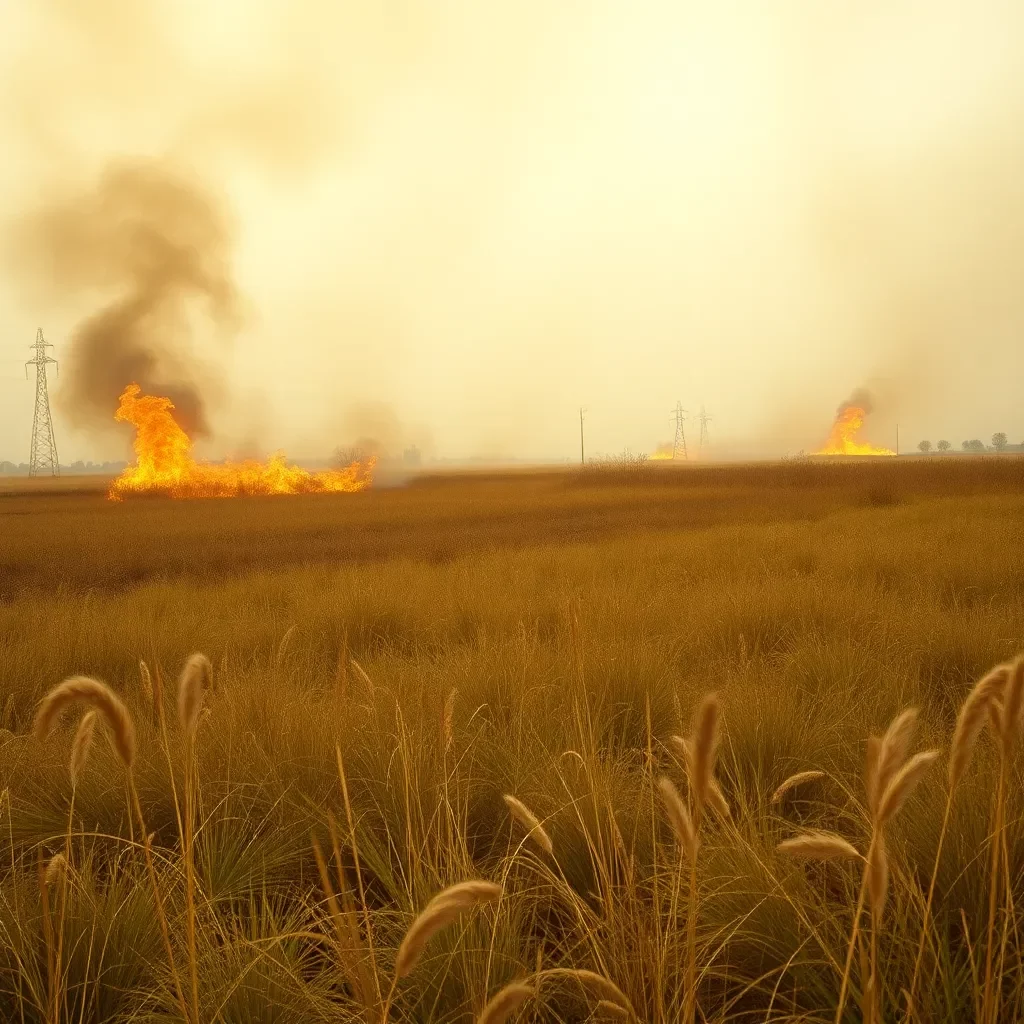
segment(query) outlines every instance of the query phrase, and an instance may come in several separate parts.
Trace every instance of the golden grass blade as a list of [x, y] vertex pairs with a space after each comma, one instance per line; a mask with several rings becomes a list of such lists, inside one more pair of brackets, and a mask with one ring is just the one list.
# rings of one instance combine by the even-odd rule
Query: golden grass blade
[[536, 989], [522, 983], [517, 982], [508, 984], [489, 1000], [477, 1019], [477, 1024], [504, 1024], [523, 1004], [536, 995]]
[[770, 800], [771, 804], [778, 804], [786, 794], [795, 788], [807, 782], [824, 777], [826, 772], [819, 770], [809, 770], [796, 773], [790, 776], [779, 785], [773, 793]]
[[512, 815], [526, 830], [530, 838], [534, 840], [548, 855], [553, 855], [554, 850], [552, 840], [540, 821], [521, 801], [511, 794], [506, 794], [502, 797]]
[[691, 817], [678, 791], [669, 778], [663, 777], [658, 780], [658, 788], [669, 820], [680, 846], [687, 858], [692, 860], [696, 855], [698, 844], [698, 840]]
[[178, 688], [178, 707], [179, 721], [184, 732], [189, 736], [193, 735], [198, 722], [203, 700], [204, 691], [210, 687], [212, 680], [212, 666], [207, 656], [201, 653], [194, 653], [188, 659], [179, 679]]
[[69, 771], [72, 787], [77, 788], [78, 780], [87, 761], [93, 740], [97, 714], [96, 710], [90, 710], [82, 717], [76, 730], [72, 744], [69, 762]]
[[900, 810], [927, 771], [940, 755], [939, 750], [928, 750], [914, 755], [896, 774], [887, 787], [879, 802], [877, 817], [879, 826], [883, 825]]
[[701, 806], [708, 802], [708, 794], [713, 774], [718, 742], [718, 727], [720, 711], [720, 704], [716, 693], [710, 693], [704, 697], [695, 716], [692, 745], [692, 772], [690, 781], [697, 800]]
[[78, 701], [86, 702], [103, 715], [111, 729], [116, 750], [126, 766], [131, 767], [135, 754], [135, 729], [127, 707], [107, 684], [89, 677], [75, 676], [67, 679], [51, 689], [40, 702], [33, 724], [33, 732], [38, 739], [43, 740], [49, 735], [58, 717], [67, 706]]
[[824, 831], [809, 831], [781, 842], [776, 849], [780, 852], [800, 860], [862, 859], [861, 855], [853, 845], [839, 835]]
[[[959, 713], [953, 735], [948, 773], [950, 788], [956, 786], [969, 765], [977, 739], [985, 723], [985, 719], [998, 704], [1002, 695], [1009, 673], [1009, 665], [998, 665], [974, 685], [964, 702]], [[997, 735], [1002, 709], [993, 722]]]
[[688, 780], [692, 775], [693, 771], [693, 743], [691, 739], [678, 735], [672, 735], [669, 741], [676, 752], [683, 760], [686, 767]]

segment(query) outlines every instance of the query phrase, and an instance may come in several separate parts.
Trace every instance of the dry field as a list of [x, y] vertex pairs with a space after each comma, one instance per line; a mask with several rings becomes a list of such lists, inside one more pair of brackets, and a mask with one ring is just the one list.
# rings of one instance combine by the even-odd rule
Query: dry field
[[[353, 495], [176, 502], [152, 498], [108, 504], [93, 480], [0, 490], [0, 1020], [53, 1022], [584, 1021], [1013, 1021], [1024, 1016], [1022, 772], [1017, 754], [1024, 672], [992, 676], [962, 717], [950, 785], [950, 746], [966, 697], [989, 669], [1024, 650], [1024, 459], [979, 457], [829, 464], [436, 477]], [[106, 681], [118, 699], [82, 683], [57, 698], [73, 700], [44, 740], [31, 735], [38, 704], [54, 685], [75, 674]], [[441, 890], [472, 878], [495, 884], [463, 888], [430, 905]], [[80, 726], [91, 699], [101, 714]]]

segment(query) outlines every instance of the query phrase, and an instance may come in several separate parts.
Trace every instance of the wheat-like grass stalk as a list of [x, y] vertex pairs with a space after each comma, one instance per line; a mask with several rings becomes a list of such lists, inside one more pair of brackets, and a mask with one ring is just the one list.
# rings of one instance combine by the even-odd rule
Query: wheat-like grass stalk
[[40, 740], [46, 739], [62, 711], [71, 704], [80, 701], [90, 704], [104, 717], [111, 729], [115, 747], [124, 764], [131, 769], [135, 754], [135, 729], [130, 715], [126, 706], [108, 685], [90, 677], [74, 676], [65, 680], [51, 689], [43, 698], [38, 706], [33, 725], [34, 735]]
[[400, 945], [396, 960], [395, 973], [396, 980], [407, 976], [412, 970], [430, 939], [467, 911], [485, 902], [494, 902], [500, 898], [502, 891], [501, 885], [481, 880], [470, 880], [452, 886], [435, 896], [412, 922]]
[[450, 691], [445, 702], [442, 721], [443, 727], [444, 749], [446, 753], [450, 749], [454, 740], [454, 735], [453, 726], [455, 705], [458, 694], [457, 688], [453, 687]]
[[144, 659], [139, 659], [140, 683], [142, 691], [147, 703], [152, 707], [154, 702], [154, 693], [152, 677], [148, 665]]
[[1000, 735], [1008, 758], [1020, 730], [1022, 710], [1024, 712], [1024, 656], [1020, 656], [1009, 668], [1002, 695], [1002, 706], [1000, 714]]
[[40, 701], [33, 723], [33, 733], [40, 740], [46, 739], [62, 711], [73, 702], [82, 701], [92, 706], [105, 718], [111, 730], [115, 747], [126, 768], [130, 802], [143, 836], [143, 849], [147, 870], [154, 896], [157, 915], [179, 1006], [185, 1019], [189, 1016], [174, 958], [169, 929], [152, 855], [150, 839], [134, 779], [133, 766], [136, 748], [134, 724], [126, 706], [108, 685], [91, 677], [75, 676], [67, 679], [53, 687]]
[[841, 836], [827, 831], [809, 831], [780, 842], [777, 849], [788, 856], [802, 860], [824, 860], [841, 859], [862, 860], [862, 855], [854, 846]]
[[897, 769], [903, 764], [906, 759], [916, 726], [919, 712], [916, 708], [907, 708], [894, 719], [881, 739], [876, 770], [874, 776], [872, 790], [869, 794], [870, 805], [873, 812], [877, 810], [878, 802]]
[[820, 770], [808, 770], [793, 774], [783, 781], [772, 794], [770, 800], [771, 804], [778, 804], [786, 794], [795, 788], [807, 782], [821, 778], [825, 776], [825, 772]]
[[505, 986], [494, 995], [487, 1003], [477, 1018], [477, 1024], [503, 1024], [525, 1003], [536, 996], [536, 989], [520, 982], [514, 982]]
[[691, 782], [699, 807], [708, 803], [708, 794], [712, 782], [718, 742], [718, 729], [720, 706], [717, 694], [709, 693], [703, 699], [697, 711], [694, 721], [692, 747], [692, 767]]
[[184, 798], [184, 813], [182, 821], [182, 844], [186, 886], [185, 916], [187, 948], [191, 987], [192, 1022], [199, 1024], [198, 963], [196, 937], [196, 921], [194, 831], [196, 792], [195, 735], [201, 712], [204, 692], [212, 684], [212, 666], [207, 655], [196, 652], [189, 657], [179, 678], [178, 687], [178, 706], [179, 722], [185, 737]]
[[922, 918], [921, 931], [910, 986], [907, 993], [907, 1019], [912, 1022], [916, 1013], [915, 1000], [918, 980], [928, 931], [940, 863], [956, 789], [971, 761], [976, 743], [988, 716], [995, 736], [999, 735], [1001, 705], [1000, 700], [1009, 672], [1009, 665], [998, 665], [975, 683], [960, 709], [952, 738], [948, 770], [948, 787], [943, 818]]
[[63, 853], [58, 852], [51, 857], [47, 864], [44, 875], [44, 881], [46, 885], [52, 886], [61, 879], [67, 870], [68, 866], [68, 861]]
[[688, 860], [694, 859], [697, 851], [698, 839], [692, 820], [685, 803], [671, 780], [663, 776], [658, 782], [658, 789], [671, 826], [682, 851]]
[[554, 849], [552, 840], [540, 821], [524, 803], [511, 794], [504, 794], [503, 799], [511, 814], [526, 830], [530, 838], [534, 840], [549, 856], [554, 854]]
[[880, 830], [875, 836], [868, 854], [866, 869], [868, 894], [873, 913], [881, 917], [887, 897], [889, 872], [887, 853], [883, 834]]
[[72, 743], [69, 761], [69, 773], [73, 790], [77, 788], [77, 783], [87, 761], [92, 744], [97, 717], [97, 712], [91, 709], [81, 719], [75, 733]]
[[178, 708], [179, 722], [184, 732], [189, 738], [193, 736], [198, 723], [205, 689], [210, 687], [212, 680], [212, 666], [208, 657], [201, 653], [195, 653], [187, 660], [178, 682]]
[[878, 827], [883, 826], [892, 816], [898, 812], [931, 766], [940, 756], [939, 750], [928, 750], [914, 755], [897, 771], [887, 786], [879, 801], [877, 815]]
[[[1000, 665], [993, 669], [974, 685], [959, 712], [952, 740], [948, 776], [951, 790], [957, 785], [970, 763], [977, 739], [993, 706], [999, 702], [1009, 674], [1009, 665]], [[996, 719], [997, 726], [1001, 713]]]

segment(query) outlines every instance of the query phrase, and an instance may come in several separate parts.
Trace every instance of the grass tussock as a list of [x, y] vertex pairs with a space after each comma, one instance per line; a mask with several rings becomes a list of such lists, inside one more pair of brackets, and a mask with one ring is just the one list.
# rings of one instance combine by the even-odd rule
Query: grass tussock
[[1017, 541], [1024, 502], [1019, 459], [717, 469], [678, 473], [439, 480], [349, 498], [106, 505], [89, 493], [0, 496], [0, 511], [62, 517], [61, 548], [40, 555], [0, 532], [0, 1019], [32, 1021], [570, 1021], [1004, 1021], [1024, 1015], [1024, 948], [1018, 936], [1024, 837], [1019, 734], [1024, 704], [1024, 556]]

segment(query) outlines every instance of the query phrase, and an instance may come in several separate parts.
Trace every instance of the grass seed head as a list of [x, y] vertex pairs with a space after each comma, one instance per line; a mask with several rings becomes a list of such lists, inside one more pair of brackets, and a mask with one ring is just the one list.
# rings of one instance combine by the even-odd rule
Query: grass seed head
[[698, 844], [698, 840], [692, 820], [684, 802], [674, 784], [666, 777], [661, 777], [658, 782], [659, 791], [669, 820], [681, 848], [689, 859], [693, 859], [696, 855]]
[[466, 912], [482, 902], [498, 899], [502, 888], [494, 883], [478, 882], [464, 882], [445, 890], [433, 898], [414, 920], [407, 931], [398, 950], [395, 968], [395, 977], [400, 979], [408, 975], [414, 967], [430, 939]]
[[888, 882], [888, 860], [882, 831], [878, 829], [875, 833], [869, 853], [867, 867], [868, 894], [873, 912], [880, 921], [883, 912], [887, 894]]
[[807, 782], [824, 777], [825, 772], [820, 770], [809, 770], [796, 773], [790, 776], [779, 785], [772, 795], [770, 802], [777, 805], [785, 795], [793, 789]]
[[141, 688], [148, 704], [152, 705], [154, 696], [152, 677], [148, 666], [144, 659], [140, 659], [139, 663]]
[[72, 786], [77, 787], [78, 780], [88, 758], [93, 739], [97, 715], [96, 710], [89, 710], [81, 719], [74, 735], [69, 763], [69, 770]]
[[80, 701], [88, 703], [105, 718], [112, 732], [115, 748], [126, 766], [131, 767], [135, 753], [135, 729], [129, 712], [125, 705], [108, 685], [90, 677], [76, 676], [65, 680], [51, 689], [39, 703], [33, 725], [33, 732], [38, 739], [43, 740], [48, 736], [61, 712], [71, 704]]
[[710, 693], [703, 699], [694, 719], [692, 746], [692, 772], [690, 781], [697, 799], [701, 806], [708, 802], [708, 793], [712, 782], [718, 743], [718, 730], [720, 710], [720, 704], [716, 693]]
[[1009, 668], [1002, 695], [1002, 710], [1000, 718], [1001, 738], [1007, 753], [1011, 749], [1020, 731], [1022, 710], [1024, 712], [1024, 656], [1020, 656]]
[[204, 691], [209, 688], [212, 680], [212, 666], [207, 656], [198, 652], [189, 657], [179, 679], [178, 688], [178, 704], [179, 722], [186, 735], [192, 736], [198, 723], [203, 699]]
[[[969, 765], [977, 739], [987, 719], [998, 706], [1009, 674], [1009, 665], [998, 665], [974, 685], [964, 702], [958, 716], [952, 741], [948, 775], [950, 787], [956, 786]], [[995, 731], [999, 732], [1001, 709], [992, 720]]]
[[507, 985], [488, 1001], [477, 1019], [477, 1024], [504, 1024], [523, 1004], [536, 995], [536, 989], [520, 982], [515, 982]]
[[521, 801], [511, 794], [506, 794], [502, 797], [513, 817], [523, 825], [529, 836], [549, 855], [553, 855], [554, 850], [552, 840], [540, 821]]
[[66, 872], [68, 865], [65, 855], [58, 852], [49, 861], [46, 867], [44, 875], [44, 881], [46, 885], [51, 886], [58, 882]]
[[862, 855], [847, 840], [834, 833], [823, 831], [809, 831], [781, 842], [778, 846], [778, 851], [799, 860], [826, 860], [839, 859], [860, 860]]
[[890, 782], [880, 799], [877, 814], [878, 825], [882, 825], [898, 812], [931, 766], [939, 757], [939, 750], [928, 750], [915, 755], [901, 767]]

